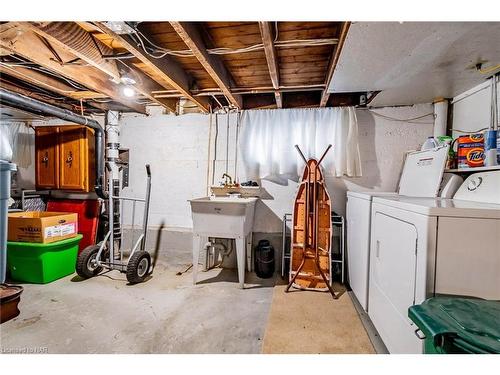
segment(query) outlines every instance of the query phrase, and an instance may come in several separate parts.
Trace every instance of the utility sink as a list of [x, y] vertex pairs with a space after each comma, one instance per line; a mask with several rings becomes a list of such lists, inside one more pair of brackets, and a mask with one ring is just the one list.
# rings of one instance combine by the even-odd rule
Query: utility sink
[[203, 234], [210, 237], [233, 238], [240, 236], [246, 236], [252, 230], [255, 204], [258, 198], [209, 197], [201, 198], [190, 200], [193, 223], [193, 232]]
[[245, 261], [246, 258], [247, 268], [251, 271], [252, 259], [252, 253], [251, 249], [252, 243], [252, 231], [255, 205], [258, 198], [224, 197], [204, 197], [190, 200], [193, 224], [193, 282], [196, 283], [197, 267], [199, 259], [199, 255], [207, 242], [209, 237], [235, 239], [237, 255], [238, 271], [240, 285], [243, 289], [244, 283]]

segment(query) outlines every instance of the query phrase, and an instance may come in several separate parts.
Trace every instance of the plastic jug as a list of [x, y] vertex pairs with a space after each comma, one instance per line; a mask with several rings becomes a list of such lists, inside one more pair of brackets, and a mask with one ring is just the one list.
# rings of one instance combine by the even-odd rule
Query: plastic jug
[[433, 136], [429, 136], [425, 142], [423, 144], [421, 148], [421, 151], [427, 150], [438, 147], [439, 145], [439, 141], [435, 138]]

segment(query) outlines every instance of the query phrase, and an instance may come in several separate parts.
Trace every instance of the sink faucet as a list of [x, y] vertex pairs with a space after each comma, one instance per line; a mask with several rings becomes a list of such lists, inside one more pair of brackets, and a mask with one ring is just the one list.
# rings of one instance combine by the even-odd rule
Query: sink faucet
[[[222, 176], [222, 178], [225, 178], [224, 186], [231, 186], [233, 185], [232, 178], [231, 176], [226, 173], [225, 172]], [[228, 184], [228, 180], [229, 178], [229, 182]]]

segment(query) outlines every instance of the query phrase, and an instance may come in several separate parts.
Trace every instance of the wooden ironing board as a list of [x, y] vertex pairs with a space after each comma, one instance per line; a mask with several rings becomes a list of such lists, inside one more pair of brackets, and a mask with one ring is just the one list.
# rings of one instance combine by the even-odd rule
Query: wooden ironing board
[[295, 146], [306, 164], [296, 197], [294, 206], [292, 224], [291, 256], [289, 282], [286, 291], [291, 287], [301, 289], [321, 291], [330, 291], [333, 297], [338, 298], [331, 286], [331, 239], [332, 235], [331, 212], [331, 201], [326, 188], [322, 172], [319, 165], [331, 147], [330, 145], [319, 160], [312, 159], [306, 160], [299, 148]]

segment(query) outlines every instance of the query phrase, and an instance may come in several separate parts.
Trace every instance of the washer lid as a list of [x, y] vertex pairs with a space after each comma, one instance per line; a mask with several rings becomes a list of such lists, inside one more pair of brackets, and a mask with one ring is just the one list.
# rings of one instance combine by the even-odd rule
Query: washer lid
[[437, 197], [448, 155], [449, 145], [444, 145], [430, 150], [412, 152], [407, 155], [399, 183], [399, 194], [407, 196], [418, 197]]
[[485, 203], [453, 199], [437, 198], [426, 198], [398, 196], [392, 197], [373, 197], [373, 203], [381, 204], [429, 216], [467, 217], [474, 218], [489, 218], [500, 219], [500, 204]]

